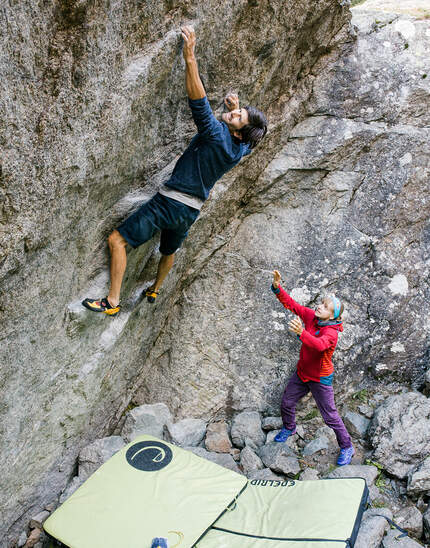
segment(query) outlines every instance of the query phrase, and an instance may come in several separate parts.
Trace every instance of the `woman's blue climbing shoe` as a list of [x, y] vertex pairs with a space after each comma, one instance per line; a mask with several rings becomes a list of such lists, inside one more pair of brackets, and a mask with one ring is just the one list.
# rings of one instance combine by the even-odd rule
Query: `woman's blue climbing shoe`
[[355, 451], [352, 445], [349, 447], [345, 448], [341, 448], [340, 451], [339, 456], [337, 460], [337, 465], [340, 466], [347, 465], [351, 463], [352, 458], [355, 453]]
[[277, 442], [285, 442], [288, 438], [296, 433], [296, 430], [290, 430], [284, 427], [283, 427], [277, 435], [275, 436], [274, 441]]
[[151, 548], [168, 548], [167, 539], [163, 538], [154, 538], [152, 541]]

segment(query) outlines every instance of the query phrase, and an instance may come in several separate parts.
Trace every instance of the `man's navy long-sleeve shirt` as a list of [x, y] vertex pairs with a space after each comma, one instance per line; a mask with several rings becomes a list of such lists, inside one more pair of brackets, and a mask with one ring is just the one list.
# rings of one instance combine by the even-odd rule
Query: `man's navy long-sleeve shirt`
[[165, 184], [168, 187], [197, 197], [203, 200], [207, 199], [210, 191], [218, 179], [235, 166], [243, 156], [251, 152], [249, 145], [241, 143], [241, 141], [232, 136], [226, 124], [217, 120], [211, 110], [207, 97], [194, 100], [188, 99], [194, 121], [197, 127], [198, 132], [177, 162], [169, 179]]

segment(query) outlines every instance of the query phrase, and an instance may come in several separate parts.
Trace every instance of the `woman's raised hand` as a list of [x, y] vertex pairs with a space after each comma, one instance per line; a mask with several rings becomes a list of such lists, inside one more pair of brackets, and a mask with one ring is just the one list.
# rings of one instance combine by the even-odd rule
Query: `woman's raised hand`
[[275, 270], [273, 272], [273, 281], [272, 283], [275, 288], [279, 288], [278, 287], [281, 281], [281, 275], [279, 271]]

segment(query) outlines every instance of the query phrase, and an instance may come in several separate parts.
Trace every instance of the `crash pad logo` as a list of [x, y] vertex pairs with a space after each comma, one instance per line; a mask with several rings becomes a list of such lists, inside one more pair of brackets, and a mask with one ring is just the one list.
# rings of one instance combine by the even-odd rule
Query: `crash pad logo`
[[135, 468], [142, 471], [158, 471], [165, 467], [171, 462], [173, 455], [171, 449], [163, 443], [156, 441], [143, 441], [133, 445], [126, 451], [126, 459], [129, 464]]

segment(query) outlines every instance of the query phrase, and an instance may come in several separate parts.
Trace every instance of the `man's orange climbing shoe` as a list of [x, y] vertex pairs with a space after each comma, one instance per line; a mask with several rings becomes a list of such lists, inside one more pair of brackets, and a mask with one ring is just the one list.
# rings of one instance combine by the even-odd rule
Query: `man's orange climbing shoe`
[[145, 293], [146, 298], [149, 303], [154, 303], [159, 293], [158, 291], [154, 291], [153, 289], [149, 288], [148, 288]]
[[95, 312], [101, 312], [111, 316], [114, 316], [118, 314], [121, 308], [120, 304], [119, 306], [114, 307], [108, 302], [107, 297], [102, 299], [84, 299], [81, 304], [88, 309]]

